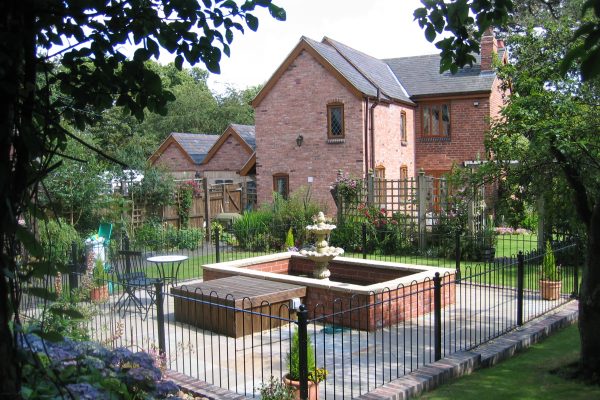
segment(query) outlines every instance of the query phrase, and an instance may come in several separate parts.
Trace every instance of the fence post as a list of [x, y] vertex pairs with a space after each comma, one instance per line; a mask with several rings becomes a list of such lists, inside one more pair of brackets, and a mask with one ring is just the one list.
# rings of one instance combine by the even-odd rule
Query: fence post
[[367, 205], [371, 207], [374, 203], [374, 175], [372, 174], [368, 174], [367, 177]]
[[581, 246], [579, 244], [579, 240], [575, 240], [575, 250], [573, 278], [573, 291], [571, 295], [571, 298], [578, 298], [579, 293], [578, 288], [579, 284], [578, 273], [580, 261], [581, 260], [580, 255]]
[[208, 181], [205, 177], [203, 180], [204, 204], [204, 221], [206, 228], [206, 236], [210, 242], [211, 237], [210, 216], [210, 197], [208, 185]]
[[460, 282], [461, 274], [461, 244], [460, 237], [461, 233], [460, 229], [457, 229], [455, 233], [455, 279], [457, 283]]
[[215, 245], [216, 257], [216, 263], [219, 263], [220, 261], [220, 231], [219, 229], [215, 229], [214, 234]]
[[77, 244], [74, 240], [71, 244], [71, 267], [69, 273], [69, 293], [73, 293], [72, 290], [78, 288], [78, 273], [82, 271], [80, 271], [80, 267], [78, 261], [78, 249]]
[[308, 349], [307, 328], [308, 312], [305, 305], [303, 304], [299, 306], [298, 317], [299, 361], [299, 370], [300, 392], [300, 399], [305, 400], [308, 398], [308, 362], [307, 357]]
[[129, 251], [130, 247], [130, 240], [127, 234], [124, 235], [123, 246], [123, 250], [128, 251]]
[[434, 287], [434, 333], [435, 337], [434, 344], [434, 357], [435, 361], [441, 360], [441, 340], [442, 336], [441, 317], [441, 278], [439, 272], [436, 272], [433, 279]]
[[524, 288], [524, 256], [522, 251], [519, 251], [518, 256], [517, 284], [517, 325], [522, 327], [523, 323], [523, 298], [524, 292], [523, 294]]
[[165, 326], [164, 305], [163, 286], [163, 282], [155, 282], [156, 297], [157, 315], [157, 319], [158, 345], [160, 354], [162, 355], [166, 354]]
[[418, 176], [417, 184], [418, 206], [418, 218], [419, 240], [419, 249], [424, 250], [426, 245], [425, 241], [426, 225], [427, 197], [427, 184], [424, 170], [420, 170]]
[[362, 258], [365, 259], [367, 258], [367, 228], [366, 223], [363, 222], [361, 227], [362, 229]]

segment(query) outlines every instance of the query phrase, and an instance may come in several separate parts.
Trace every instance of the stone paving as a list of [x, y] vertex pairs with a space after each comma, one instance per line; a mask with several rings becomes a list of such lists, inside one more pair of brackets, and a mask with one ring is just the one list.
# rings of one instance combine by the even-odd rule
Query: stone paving
[[[335, 329], [317, 322], [310, 323], [308, 329], [316, 349], [317, 365], [329, 371], [328, 379], [320, 384], [321, 398], [332, 399], [354, 398], [377, 390], [402, 377], [422, 373], [425, 365], [433, 363], [433, 314], [427, 314], [403, 323], [371, 332], [343, 329]], [[289, 339], [294, 328], [292, 324], [235, 339], [175, 322], [173, 311], [173, 297], [167, 294], [165, 302], [166, 365], [173, 377], [190, 382], [190, 377], [207, 383], [204, 387], [220, 387], [230, 392], [214, 391], [221, 394], [234, 392], [246, 396], [257, 395], [261, 383], [268, 381], [270, 376], [280, 377], [286, 373], [285, 358], [289, 348]], [[444, 308], [442, 314], [442, 357], [455, 353], [469, 350], [485, 340], [493, 339], [510, 330], [516, 325], [516, 294], [513, 288], [492, 288], [463, 283], [456, 286], [456, 304]], [[154, 306], [144, 321], [139, 313], [129, 312], [119, 316], [114, 313], [115, 295], [106, 303], [99, 305], [99, 312], [91, 323], [95, 339], [110, 345], [145, 349], [158, 348], [158, 330], [156, 310]], [[567, 299], [553, 302], [542, 301], [537, 293], [525, 293], [524, 307], [526, 319], [530, 315], [555, 308]]]

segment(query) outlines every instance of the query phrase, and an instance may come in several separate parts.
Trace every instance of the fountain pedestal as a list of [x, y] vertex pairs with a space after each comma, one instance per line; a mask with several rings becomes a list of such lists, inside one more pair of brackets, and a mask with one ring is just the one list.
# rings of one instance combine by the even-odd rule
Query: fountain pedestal
[[316, 250], [301, 250], [300, 253], [315, 263], [315, 268], [313, 272], [313, 277], [317, 279], [328, 279], [331, 274], [328, 268], [329, 262], [337, 256], [343, 254], [344, 252], [343, 248], [329, 247], [326, 237], [336, 226], [331, 224], [327, 224], [323, 213], [319, 212], [316, 224], [307, 226], [306, 230], [314, 233], [317, 238], [316, 245], [315, 243]]

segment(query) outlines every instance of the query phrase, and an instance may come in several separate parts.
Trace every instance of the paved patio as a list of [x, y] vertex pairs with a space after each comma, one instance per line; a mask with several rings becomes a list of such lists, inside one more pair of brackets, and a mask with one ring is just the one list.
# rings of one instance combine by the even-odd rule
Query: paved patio
[[[336, 399], [354, 398], [371, 391], [420, 367], [433, 362], [433, 312], [374, 332], [359, 331], [347, 328], [335, 330], [321, 323], [310, 323], [308, 329], [316, 349], [318, 367], [326, 367], [330, 376], [320, 385], [321, 398]], [[268, 381], [270, 376], [280, 377], [286, 373], [285, 360], [294, 323], [271, 330], [265, 330], [235, 339], [176, 322], [173, 314], [174, 302], [172, 295], [165, 295], [166, 367], [173, 371], [243, 395], [251, 396], [258, 393], [261, 383]], [[495, 338], [516, 326], [516, 291], [512, 288], [493, 288], [462, 283], [456, 286], [456, 302], [442, 310], [442, 357], [458, 351], [470, 349], [485, 340]], [[158, 348], [158, 331], [156, 307], [152, 308], [146, 320], [142, 320], [140, 314], [127, 312], [123, 315], [116, 315], [113, 310], [116, 297], [112, 296], [107, 303], [99, 305], [99, 312], [91, 322], [94, 338], [106, 344], [144, 349]], [[564, 301], [542, 301], [536, 292], [526, 292], [524, 302], [524, 318], [554, 308]]]

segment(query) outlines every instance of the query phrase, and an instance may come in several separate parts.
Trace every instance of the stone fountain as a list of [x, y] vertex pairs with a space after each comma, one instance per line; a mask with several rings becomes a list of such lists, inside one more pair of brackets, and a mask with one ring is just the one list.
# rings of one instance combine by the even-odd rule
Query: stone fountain
[[316, 264], [313, 274], [314, 278], [319, 279], [328, 279], [330, 275], [328, 267], [329, 262], [335, 257], [344, 253], [343, 248], [331, 247], [329, 246], [326, 238], [332, 230], [336, 228], [336, 225], [326, 223], [326, 220], [323, 212], [319, 212], [317, 218], [316, 224], [307, 226], [306, 230], [315, 234], [317, 240], [315, 246], [315, 250], [301, 250], [300, 253], [305, 256]]

